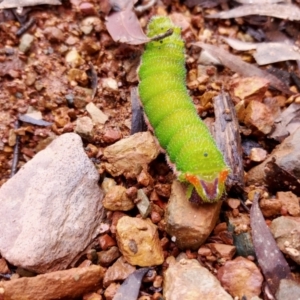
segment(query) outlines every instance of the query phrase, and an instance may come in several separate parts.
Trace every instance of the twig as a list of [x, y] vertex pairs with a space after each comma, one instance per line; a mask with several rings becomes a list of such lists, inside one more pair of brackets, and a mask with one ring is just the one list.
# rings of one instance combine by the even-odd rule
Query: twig
[[26, 32], [34, 23], [35, 25], [35, 20], [34, 18], [30, 18], [27, 22], [18, 29], [16, 33], [16, 36], [19, 36]]
[[[21, 136], [17, 135], [13, 153], [13, 159], [12, 164], [10, 177], [12, 177], [16, 174], [17, 170], [17, 167], [19, 159], [19, 149], [20, 137]], [[15, 129], [18, 129], [20, 126], [20, 122], [17, 120], [15, 124]]]
[[169, 29], [164, 33], [163, 33], [151, 38], [150, 41], [158, 41], [163, 39], [173, 34], [173, 29], [171, 28]]

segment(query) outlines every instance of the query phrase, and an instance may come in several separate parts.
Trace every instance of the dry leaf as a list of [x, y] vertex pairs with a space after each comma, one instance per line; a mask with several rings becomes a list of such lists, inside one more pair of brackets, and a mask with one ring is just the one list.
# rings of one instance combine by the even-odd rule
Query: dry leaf
[[61, 1], [59, 0], [4, 0], [1, 2], [0, 0], [0, 9], [4, 9], [22, 7], [32, 6], [48, 4], [49, 5], [61, 5]]
[[291, 4], [256, 4], [254, 5], [243, 5], [233, 9], [206, 16], [206, 18], [220, 18], [222, 19], [235, 18], [252, 15], [268, 16], [283, 19], [292, 20], [290, 21], [296, 20], [296, 21], [300, 20], [300, 10], [298, 6]]
[[293, 94], [285, 84], [276, 77], [264, 70], [262, 70], [255, 66], [251, 64], [245, 62], [239, 57], [231, 54], [225, 50], [220, 47], [215, 46], [199, 42], [191, 44], [200, 47], [208, 51], [220, 60], [222, 64], [234, 71], [246, 77], [262, 77], [269, 81], [272, 86], [277, 89], [287, 94]]
[[139, 21], [137, 17], [133, 11], [133, 6], [135, 1], [126, 0], [125, 4], [121, 1], [114, 1], [111, 3], [116, 11], [115, 11], [108, 16], [106, 22], [107, 29], [114, 41], [122, 43], [125, 43], [133, 45], [137, 45], [145, 43], [149, 41], [149, 39], [144, 33], [140, 25]]
[[222, 39], [228, 43], [233, 49], [240, 51], [245, 51], [257, 49], [253, 56], [258, 64], [261, 65], [269, 64], [283, 61], [292, 60], [300, 60], [300, 51], [298, 47], [294, 45], [289, 43], [277, 42], [253, 43], [249, 43], [241, 41], [235, 39], [227, 38], [223, 37]]
[[149, 270], [149, 268], [142, 268], [135, 271], [131, 274], [129, 276], [123, 283], [117, 291], [113, 299], [114, 300], [128, 300], [137, 299], [138, 297], [139, 292], [141, 284], [141, 282], [144, 276]]
[[281, 141], [289, 135], [290, 135], [296, 131], [300, 126], [300, 104], [298, 103], [292, 103], [289, 107], [282, 112], [275, 120], [275, 129], [270, 136], [270, 138], [272, 138], [278, 141]]
[[256, 255], [259, 264], [265, 277], [267, 283], [273, 295], [275, 295], [279, 285], [281, 279], [291, 279], [291, 274], [289, 266], [280, 250], [279, 249], [269, 229], [266, 224], [263, 216], [258, 204], [259, 197], [259, 193], [256, 193], [254, 197], [252, 206], [250, 214], [250, 219], [252, 231], [252, 237]]

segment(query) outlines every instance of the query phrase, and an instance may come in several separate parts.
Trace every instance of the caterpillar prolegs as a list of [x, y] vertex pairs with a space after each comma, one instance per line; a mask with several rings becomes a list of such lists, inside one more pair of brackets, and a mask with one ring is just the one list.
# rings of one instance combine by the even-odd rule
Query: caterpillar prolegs
[[149, 39], [162, 34], [173, 28], [173, 34], [158, 41], [153, 40], [148, 43], [143, 54], [138, 74], [140, 79], [138, 90], [147, 117], [162, 148], [166, 150], [169, 159], [174, 168], [179, 180], [189, 183], [189, 196], [194, 188], [204, 202], [217, 202], [221, 197], [225, 188], [225, 183], [229, 170], [222, 155], [208, 129], [198, 115], [189, 95], [185, 84], [186, 76], [184, 53], [184, 43], [181, 37], [181, 29], [173, 24], [168, 17], [153, 17], [148, 26], [147, 33]]

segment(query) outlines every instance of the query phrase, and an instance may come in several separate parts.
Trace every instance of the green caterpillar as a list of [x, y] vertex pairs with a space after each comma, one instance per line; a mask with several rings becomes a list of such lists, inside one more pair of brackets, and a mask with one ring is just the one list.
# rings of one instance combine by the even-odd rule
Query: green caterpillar
[[[184, 43], [181, 37], [181, 29], [173, 24], [168, 17], [153, 17], [148, 25], [147, 36], [154, 39], [149, 42], [143, 55], [138, 73], [140, 81], [138, 91], [148, 120], [162, 148], [166, 150], [170, 163], [179, 180], [189, 183], [188, 196], [189, 198], [194, 187], [201, 198], [205, 202], [217, 202], [221, 197], [225, 188], [225, 183], [229, 170], [220, 151], [217, 147], [207, 127], [198, 116], [185, 85], [186, 73], [184, 55]], [[163, 34], [172, 28], [173, 32], [171, 35], [160, 40], [156, 40], [155, 37]]]

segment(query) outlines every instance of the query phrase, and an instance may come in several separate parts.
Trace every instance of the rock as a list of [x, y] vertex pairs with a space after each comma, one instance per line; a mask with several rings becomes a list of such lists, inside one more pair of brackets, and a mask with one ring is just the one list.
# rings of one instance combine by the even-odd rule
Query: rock
[[259, 204], [262, 212], [265, 217], [269, 217], [279, 215], [281, 212], [282, 204], [280, 200], [278, 199], [265, 199], [265, 198], [261, 200]]
[[117, 292], [118, 288], [119, 290], [120, 284], [116, 283], [111, 283], [106, 289], [104, 293], [105, 299], [108, 300], [113, 300], [114, 297]]
[[233, 83], [232, 81], [233, 95], [236, 97], [248, 103], [253, 100], [258, 101], [262, 101], [264, 95], [267, 90], [269, 85], [269, 81], [268, 80], [261, 77], [247, 77], [245, 78], [241, 78], [235, 79]]
[[195, 250], [199, 248], [200, 245], [204, 243], [214, 228], [219, 217], [219, 214], [222, 202], [211, 204], [195, 205], [189, 202], [186, 196], [186, 188], [179, 182], [175, 180], [173, 183], [171, 195], [167, 206], [165, 215], [166, 229], [167, 233], [174, 238], [177, 246], [181, 249], [191, 249]]
[[18, 173], [6, 182], [0, 189], [0, 249], [1, 255], [14, 265], [40, 273], [48, 272], [66, 268], [75, 258], [99, 233], [99, 226], [104, 216], [101, 202], [103, 194], [98, 185], [99, 175], [93, 164], [88, 158], [83, 149], [80, 137], [72, 132], [62, 135], [53, 141], [46, 149], [41, 151], [30, 161], [21, 168]]
[[299, 299], [300, 293], [300, 286], [298, 282], [291, 280], [286, 279], [282, 279], [280, 282], [279, 287], [276, 293], [276, 299], [279, 300], [294, 300]]
[[109, 265], [115, 260], [120, 257], [120, 253], [118, 247], [114, 246], [109, 249], [110, 250], [105, 251], [101, 251], [97, 253], [98, 255], [98, 263], [103, 266], [105, 266], [105, 267]]
[[101, 185], [101, 187], [105, 194], [114, 186], [116, 186], [116, 184], [115, 180], [111, 178], [105, 177], [103, 180], [103, 181]]
[[153, 184], [153, 179], [149, 173], [147, 171], [143, 170], [142, 170], [140, 174], [139, 174], [137, 178], [137, 182], [143, 186], [146, 187]]
[[47, 38], [50, 42], [63, 42], [65, 39], [64, 34], [59, 28], [50, 26], [52, 27], [47, 27], [44, 31], [44, 33]]
[[243, 296], [250, 299], [253, 297], [258, 296], [262, 293], [261, 292], [263, 277], [259, 269], [254, 263], [247, 259], [243, 257], [238, 257], [232, 261], [227, 261], [224, 266], [219, 269], [217, 276], [225, 290], [229, 292], [233, 297], [239, 297], [241, 300]]
[[181, 259], [180, 261], [169, 265], [168, 269], [164, 273], [163, 294], [165, 300], [196, 300], [203, 299], [226, 300], [232, 300], [232, 298], [221, 286], [217, 279], [205, 268], [200, 265], [197, 260], [193, 259], [189, 260], [185, 259]]
[[253, 168], [248, 172], [247, 177], [247, 184], [253, 184], [264, 181], [266, 176], [265, 169], [266, 164], [274, 159], [276, 160], [276, 164], [281, 168], [288, 172], [289, 172], [297, 178], [299, 178], [300, 160], [299, 161], [300, 145], [300, 127], [290, 136], [285, 139], [281, 144], [276, 147], [265, 161], [257, 166]]
[[29, 50], [31, 46], [33, 41], [34, 41], [34, 36], [30, 34], [26, 33], [24, 34], [23, 34], [20, 40], [19, 49], [21, 52], [25, 53]]
[[90, 55], [94, 55], [96, 53], [100, 51], [101, 47], [99, 41], [96, 40], [90, 37], [87, 37], [83, 40], [81, 50], [86, 52]]
[[104, 274], [104, 269], [99, 266], [94, 265], [84, 268], [75, 268], [63, 271], [58, 271], [32, 277], [21, 278], [8, 281], [0, 281], [0, 298], [5, 300], [12, 299], [48, 300], [55, 299], [71, 299], [82, 296], [84, 294], [101, 287]]
[[265, 135], [270, 133], [273, 127], [274, 123], [274, 119], [272, 114], [269, 108], [264, 104], [260, 102], [254, 100], [250, 101], [250, 102], [246, 108], [245, 113], [244, 123], [251, 128], [254, 132], [255, 133], [259, 134], [263, 134]]
[[222, 244], [214, 243], [210, 243], [205, 245], [207, 247], [211, 250], [212, 254], [216, 256], [219, 260], [219, 258], [223, 258], [226, 260], [231, 260], [235, 254], [236, 252], [236, 247], [231, 245]]
[[86, 86], [88, 84], [88, 80], [89, 80], [86, 72], [83, 70], [75, 68], [72, 68], [68, 70], [68, 81], [70, 82], [75, 81], [84, 86]]
[[257, 162], [261, 162], [266, 159], [267, 155], [267, 151], [261, 148], [252, 148], [250, 152], [249, 159], [252, 161]]
[[126, 214], [122, 212], [118, 211], [114, 211], [116, 212], [113, 212], [112, 218], [112, 222], [110, 228], [111, 233], [114, 235], [116, 234], [116, 227], [119, 220], [120, 219], [124, 216], [126, 216]]
[[132, 200], [127, 196], [125, 187], [118, 185], [116, 185], [111, 188], [106, 194], [103, 200], [103, 205], [106, 209], [114, 211], [126, 211], [130, 210], [135, 206]]
[[79, 86], [75, 86], [73, 89], [74, 97], [71, 93], [69, 96], [72, 96], [67, 98], [73, 98], [73, 103], [76, 108], [81, 109], [85, 107], [86, 107], [88, 98], [89, 99], [92, 99], [93, 91], [94, 90], [86, 88]]
[[279, 201], [281, 202], [282, 206], [282, 207], [286, 208], [287, 212], [292, 216], [299, 216], [300, 214], [300, 210], [299, 201], [297, 196], [291, 192], [277, 192], [276, 196]]
[[118, 84], [116, 80], [112, 78], [107, 77], [109, 78], [104, 78], [102, 79], [102, 83], [103, 89], [105, 89], [109, 91], [115, 92], [118, 91]]
[[116, 245], [116, 241], [110, 236], [107, 234], [103, 234], [105, 235], [100, 236], [98, 240], [99, 242], [99, 244], [102, 250], [106, 250]]
[[124, 280], [137, 269], [133, 266], [127, 263], [124, 257], [120, 257], [111, 267], [109, 267], [105, 274], [103, 282], [104, 287], [106, 287], [115, 281]]
[[75, 48], [71, 50], [66, 54], [66, 55], [65, 59], [67, 63], [68, 64], [73, 68], [75, 68], [80, 67], [83, 63], [84, 65], [84, 61]]
[[127, 138], [125, 138], [116, 143], [112, 145], [107, 147], [104, 151], [104, 159], [108, 160], [104, 165], [105, 168], [114, 178], [123, 174], [127, 178], [136, 178], [144, 167], [146, 168], [149, 163], [156, 158], [160, 151], [156, 141], [150, 132], [140, 132], [142, 133], [137, 133]]
[[270, 229], [273, 235], [280, 250], [285, 253], [298, 264], [300, 264], [300, 218], [298, 217], [281, 216], [281, 217], [274, 219], [271, 224]]
[[10, 270], [5, 259], [4, 258], [0, 258], [0, 273], [5, 274], [11, 273], [10, 272]]
[[107, 143], [114, 143], [122, 138], [122, 135], [119, 129], [107, 128], [106, 128], [103, 135], [102, 140]]
[[93, 123], [91, 119], [92, 118], [86, 117], [88, 116], [84, 116], [77, 119], [76, 122], [75, 132], [81, 136], [83, 138], [89, 140], [93, 137], [94, 133], [93, 127]]
[[137, 203], [137, 207], [142, 217], [142, 218], [146, 219], [149, 214], [151, 210], [151, 207], [150, 202], [147, 196], [143, 190], [141, 189], [139, 189], [137, 193], [137, 199], [140, 201]]
[[96, 293], [87, 293], [89, 294], [85, 294], [82, 299], [83, 300], [101, 300], [103, 299], [102, 296]]
[[80, 28], [85, 35], [87, 35], [91, 33], [93, 29], [97, 32], [104, 28], [103, 27], [102, 22], [99, 17], [93, 16], [89, 16], [81, 21]]
[[95, 125], [100, 125], [105, 124], [108, 119], [108, 118], [94, 103], [90, 102], [86, 107], [86, 111], [87, 110]]
[[87, 2], [81, 2], [79, 6], [79, 8], [82, 13], [82, 14], [87, 15], [96, 15], [97, 13], [95, 9], [94, 4]]
[[130, 264], [135, 265], [142, 266], [140, 267], [159, 265], [163, 263], [164, 257], [157, 230], [157, 226], [156, 226], [148, 219], [145, 220], [137, 218], [133, 218], [125, 216], [118, 220], [116, 231], [116, 235], [118, 244], [121, 252], [125, 258]]

